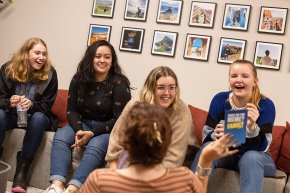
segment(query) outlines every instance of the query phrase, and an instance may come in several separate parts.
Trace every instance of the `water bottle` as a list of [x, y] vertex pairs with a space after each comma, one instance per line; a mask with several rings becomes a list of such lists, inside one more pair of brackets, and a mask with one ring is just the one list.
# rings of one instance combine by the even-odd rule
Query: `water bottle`
[[27, 127], [27, 112], [25, 108], [24, 110], [21, 106], [21, 105], [18, 104], [17, 107], [17, 126], [20, 127]]

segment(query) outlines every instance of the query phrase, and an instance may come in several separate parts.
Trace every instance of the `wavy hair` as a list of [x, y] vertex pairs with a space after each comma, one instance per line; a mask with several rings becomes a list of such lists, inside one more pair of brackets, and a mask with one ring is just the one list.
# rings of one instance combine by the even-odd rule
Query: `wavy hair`
[[48, 52], [46, 57], [46, 61], [40, 70], [33, 71], [33, 73], [32, 74], [31, 67], [29, 60], [29, 52], [35, 45], [39, 44], [43, 45], [46, 49], [47, 51], [47, 46], [43, 40], [39, 38], [35, 37], [32, 37], [27, 40], [21, 47], [18, 52], [14, 54], [8, 66], [5, 71], [7, 77], [8, 77], [14, 81], [22, 83], [25, 83], [30, 81], [37, 82], [43, 81], [48, 79], [48, 75], [49, 71], [52, 66], [52, 64], [48, 57]]
[[145, 102], [152, 104], [156, 103], [155, 102], [155, 89], [157, 84], [157, 80], [162, 77], [166, 77], [170, 76], [171, 77], [175, 80], [176, 88], [176, 95], [172, 104], [173, 108], [177, 108], [176, 107], [180, 100], [180, 92], [178, 80], [176, 75], [173, 71], [173, 70], [166, 66], [161, 66], [154, 68], [149, 74], [146, 79], [143, 87], [139, 95], [140, 101]]
[[129, 88], [130, 84], [129, 80], [122, 72], [120, 65], [119, 65], [117, 56], [114, 48], [109, 42], [102, 40], [100, 41], [96, 41], [89, 46], [86, 50], [84, 55], [77, 68], [77, 72], [75, 74], [73, 79], [77, 82], [76, 92], [78, 93], [78, 99], [82, 102], [85, 96], [86, 86], [87, 85], [94, 82], [95, 82], [95, 71], [93, 66], [93, 62], [96, 54], [96, 50], [101, 46], [106, 46], [110, 49], [112, 57], [112, 63], [111, 67], [109, 71], [109, 80], [113, 81], [112, 80], [115, 75], [118, 75], [123, 78], [128, 85]]

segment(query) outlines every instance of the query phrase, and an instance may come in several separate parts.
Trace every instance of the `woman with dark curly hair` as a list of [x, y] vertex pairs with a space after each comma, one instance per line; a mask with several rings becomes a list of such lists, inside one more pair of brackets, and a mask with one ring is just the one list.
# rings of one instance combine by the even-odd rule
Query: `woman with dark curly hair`
[[91, 171], [101, 166], [107, 151], [109, 135], [116, 121], [126, 104], [131, 99], [130, 88], [130, 83], [127, 77], [123, 74], [119, 65], [115, 51], [112, 45], [106, 41], [97, 41], [88, 47], [83, 58], [78, 66], [77, 71], [72, 80], [69, 89], [67, 116], [70, 125], [63, 127], [57, 131], [53, 140], [51, 156], [51, 175], [50, 180], [53, 184], [45, 191], [51, 193], [64, 192], [68, 168], [71, 166], [71, 158], [72, 148], [81, 148], [86, 146], [86, 149], [78, 167], [74, 173], [72, 178], [69, 182], [65, 192], [75, 192], [80, 188]]

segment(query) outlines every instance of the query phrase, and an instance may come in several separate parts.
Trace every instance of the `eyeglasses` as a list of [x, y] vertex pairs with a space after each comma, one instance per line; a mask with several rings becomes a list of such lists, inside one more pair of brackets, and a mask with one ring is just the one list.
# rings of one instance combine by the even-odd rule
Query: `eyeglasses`
[[171, 85], [167, 86], [161, 85], [157, 85], [156, 88], [156, 92], [161, 93], [162, 94], [166, 92], [166, 90], [171, 94], [176, 92], [176, 85]]

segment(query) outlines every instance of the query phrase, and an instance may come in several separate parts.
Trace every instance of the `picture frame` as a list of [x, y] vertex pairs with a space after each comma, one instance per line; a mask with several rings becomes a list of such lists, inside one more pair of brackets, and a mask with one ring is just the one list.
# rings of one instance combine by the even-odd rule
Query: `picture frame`
[[159, 0], [159, 4], [158, 9], [156, 22], [159, 23], [174, 24], [178, 25], [180, 24], [181, 16], [182, 12], [183, 0]]
[[286, 24], [287, 20], [288, 8], [279, 8], [262, 6], [260, 11], [260, 15], [258, 28], [258, 32], [263, 33], [281, 34], [282, 36], [285, 32]]
[[248, 23], [250, 16], [251, 9], [251, 5], [232, 4], [226, 3], [225, 6], [223, 19], [223, 23], [222, 28], [225, 29], [234, 30], [238, 30], [247, 31], [248, 29]]
[[140, 53], [142, 52], [143, 42], [145, 31], [145, 29], [137, 28], [123, 27], [122, 29], [120, 43], [119, 50], [132, 52], [136, 52]]
[[217, 3], [208, 2], [204, 2], [192, 1], [191, 6], [191, 8], [189, 20], [189, 26], [200, 27], [213, 28], [214, 24], [215, 15], [216, 11]]
[[95, 0], [93, 1], [92, 16], [95, 17], [102, 17], [113, 18], [114, 9], [115, 5], [115, 0]]
[[254, 58], [254, 65], [257, 67], [271, 69], [278, 70], [280, 69], [281, 57], [282, 59], [283, 44], [281, 43], [276, 43], [268, 42], [256, 41], [255, 55]]
[[221, 37], [220, 41], [219, 52], [217, 62], [220, 63], [226, 63], [230, 64], [239, 59], [244, 59], [244, 55], [246, 47], [247, 40]]
[[110, 38], [111, 28], [113, 27], [106, 25], [90, 24], [88, 37], [87, 46], [89, 46], [94, 42], [100, 40], [105, 40], [109, 42]]
[[149, 4], [149, 0], [127, 0], [126, 3], [124, 15], [124, 19], [127, 20], [131, 20], [146, 21], [147, 17], [148, 6]]
[[176, 48], [178, 33], [176, 32], [172, 32], [155, 30], [152, 44], [151, 54], [166, 56], [174, 57]]
[[187, 59], [200, 60], [207, 61], [208, 59], [209, 52], [211, 43], [211, 36], [195, 34], [189, 34], [188, 32], [186, 39], [185, 47], [184, 52], [184, 58]]

